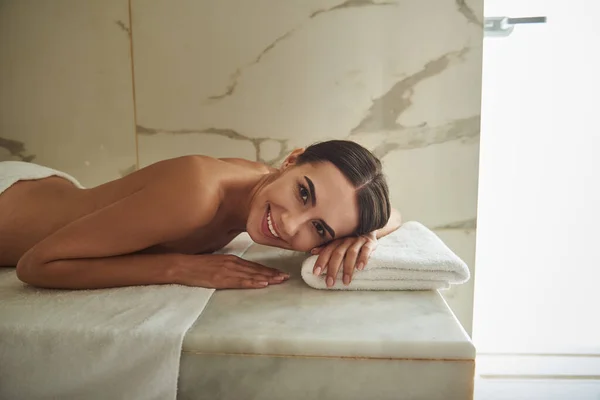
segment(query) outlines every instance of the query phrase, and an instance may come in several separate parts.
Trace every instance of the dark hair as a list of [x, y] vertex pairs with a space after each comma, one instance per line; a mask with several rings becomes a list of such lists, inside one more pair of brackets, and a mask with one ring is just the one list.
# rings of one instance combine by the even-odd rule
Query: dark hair
[[296, 164], [300, 165], [308, 163], [330, 162], [338, 168], [356, 189], [359, 212], [359, 221], [358, 226], [354, 234], [359, 235], [365, 234], [384, 227], [387, 223], [391, 212], [388, 187], [382, 171], [381, 162], [368, 150], [355, 142], [343, 140], [331, 140], [314, 144], [306, 148], [304, 152], [298, 158]]

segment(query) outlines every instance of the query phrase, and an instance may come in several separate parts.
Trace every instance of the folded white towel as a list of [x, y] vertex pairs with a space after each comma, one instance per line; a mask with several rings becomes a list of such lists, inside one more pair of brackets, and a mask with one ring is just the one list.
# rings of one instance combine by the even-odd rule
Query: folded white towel
[[311, 256], [303, 262], [301, 274], [304, 281], [310, 286], [317, 289], [350, 290], [428, 290], [448, 288], [450, 284], [461, 284], [469, 281], [470, 275], [467, 265], [451, 250], [444, 243], [435, 233], [416, 221], [410, 221], [405, 223], [396, 231], [379, 240], [378, 247], [371, 256], [363, 271], [354, 270], [352, 281], [348, 286], [343, 284], [342, 277], [343, 272], [340, 268], [334, 287], [327, 288], [325, 280], [326, 274], [318, 276], [313, 275], [313, 267], [319, 256]]

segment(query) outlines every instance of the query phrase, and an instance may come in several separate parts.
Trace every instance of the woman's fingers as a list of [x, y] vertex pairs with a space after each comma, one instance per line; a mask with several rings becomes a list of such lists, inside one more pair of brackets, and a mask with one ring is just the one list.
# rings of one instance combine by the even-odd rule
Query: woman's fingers
[[357, 269], [362, 270], [363, 270], [368, 261], [368, 260], [370, 256], [377, 246], [377, 242], [367, 241], [362, 247], [360, 250], [360, 253], [357, 259], [356, 264]]
[[[262, 265], [251, 261], [245, 260], [236, 256], [230, 256], [228, 259], [224, 269], [229, 278], [234, 279], [227, 281], [234, 285], [242, 285], [242, 280], [250, 280], [256, 282], [259, 288], [264, 281], [268, 285], [280, 284], [281, 283], [289, 278], [289, 274]], [[245, 286], [236, 286], [239, 287], [247, 287]]]
[[318, 276], [326, 269], [329, 263], [330, 258], [334, 249], [335, 249], [338, 242], [335, 241], [330, 243], [319, 251], [319, 255], [315, 264], [313, 268], [313, 274]]
[[333, 251], [330, 259], [328, 263], [326, 283], [328, 287], [332, 287], [335, 283], [337, 274], [341, 266], [347, 251], [354, 241], [354, 238], [348, 238], [348, 239], [341, 241], [337, 247]]
[[266, 281], [259, 281], [251, 279], [245, 279], [241, 278], [235, 281], [235, 287], [252, 289], [250, 288], [264, 288], [268, 286], [270, 284]]
[[190, 264], [188, 268], [183, 271], [187, 274], [182, 281], [189, 286], [196, 286], [219, 289], [250, 288], [259, 288], [282, 283], [290, 276], [287, 273], [270, 268], [251, 261], [245, 260], [233, 255], [197, 255], [197, 265]]
[[260, 274], [250, 274], [250, 277], [255, 280], [264, 281], [264, 280], [268, 281], [269, 284], [279, 284], [283, 282], [288, 279], [288, 277], [283, 275], [275, 276], [267, 276]]
[[246, 287], [246, 282], [250, 281], [254, 282], [256, 287], [261, 287], [270, 285], [274, 285], [282, 283], [285, 279], [282, 277], [277, 277], [269, 276], [257, 273], [254, 273], [237, 269], [231, 269], [226, 272], [226, 276], [224, 279], [225, 285], [233, 285], [227, 288]]
[[347, 286], [351, 282], [354, 270], [357, 265], [358, 256], [361, 250], [367, 241], [367, 238], [361, 237], [356, 239], [356, 241], [350, 245], [346, 252], [343, 262], [343, 283]]
[[257, 263], [240, 258], [236, 256], [232, 256], [235, 257], [232, 261], [230, 265], [238, 269], [254, 274], [260, 274], [265, 275], [271, 277], [280, 277], [288, 278], [289, 274], [286, 273], [273, 268], [267, 267]]

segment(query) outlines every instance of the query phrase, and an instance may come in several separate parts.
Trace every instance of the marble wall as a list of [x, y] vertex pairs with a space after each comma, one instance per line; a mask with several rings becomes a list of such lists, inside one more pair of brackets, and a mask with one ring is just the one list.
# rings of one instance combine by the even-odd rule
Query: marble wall
[[[324, 139], [348, 138], [365, 145], [381, 157], [390, 184], [393, 203], [407, 220], [417, 219], [433, 229], [474, 269], [480, 107], [483, 0], [224, 0], [217, 2], [190, 0], [126, 0], [94, 1], [58, 0], [35, 2], [12, 1], [0, 2], [0, 84], [0, 160], [17, 159], [31, 160], [71, 172], [89, 186], [114, 178], [162, 159], [187, 154], [242, 157], [277, 165], [290, 150]], [[443, 293], [467, 331], [471, 330], [473, 281]]]

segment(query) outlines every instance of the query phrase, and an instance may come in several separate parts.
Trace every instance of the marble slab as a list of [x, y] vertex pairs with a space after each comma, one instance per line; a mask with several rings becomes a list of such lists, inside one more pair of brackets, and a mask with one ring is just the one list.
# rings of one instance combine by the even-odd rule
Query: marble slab
[[474, 361], [395, 360], [306, 357], [241, 356], [184, 353], [181, 360], [181, 367], [178, 385], [178, 399], [211, 400], [305, 400], [309, 399], [328, 400], [332, 399], [355, 400], [468, 400], [473, 398]]
[[287, 283], [259, 290], [225, 290], [216, 292], [202, 314], [186, 335], [183, 345], [183, 353], [291, 356], [347, 357], [424, 360], [474, 360], [475, 349], [470, 339], [438, 291], [347, 292], [315, 290], [306, 285], [300, 277], [300, 266], [307, 255], [254, 244], [245, 254], [244, 258], [289, 272], [292, 276]]

